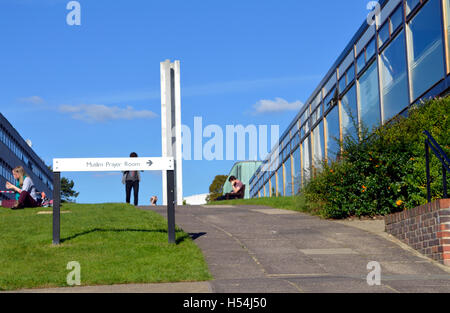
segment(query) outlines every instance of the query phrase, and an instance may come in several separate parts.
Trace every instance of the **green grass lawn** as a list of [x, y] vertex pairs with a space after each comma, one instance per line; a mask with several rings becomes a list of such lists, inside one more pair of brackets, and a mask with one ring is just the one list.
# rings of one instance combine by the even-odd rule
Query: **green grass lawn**
[[208, 203], [211, 205], [259, 205], [271, 207], [275, 208], [284, 209], [302, 212], [306, 212], [305, 206], [303, 202], [303, 198], [298, 196], [294, 196], [290, 197], [271, 197], [263, 198], [241, 199], [231, 200], [214, 202]]
[[72, 213], [61, 214], [61, 246], [52, 246], [52, 215], [38, 215], [37, 212], [50, 209], [38, 208], [15, 211], [0, 207], [0, 290], [12, 290], [24, 288], [33, 288], [67, 286], [66, 278], [70, 271], [66, 269], [68, 262], [77, 261], [81, 266], [81, 285], [100, 285], [134, 283], [149, 283], [191, 281], [204, 281], [212, 278], [200, 250], [186, 233], [177, 228], [177, 245], [168, 244], [167, 222], [164, 218], [153, 212], [143, 211], [130, 205], [122, 204], [104, 204], [94, 205], [64, 204], [61, 209]]

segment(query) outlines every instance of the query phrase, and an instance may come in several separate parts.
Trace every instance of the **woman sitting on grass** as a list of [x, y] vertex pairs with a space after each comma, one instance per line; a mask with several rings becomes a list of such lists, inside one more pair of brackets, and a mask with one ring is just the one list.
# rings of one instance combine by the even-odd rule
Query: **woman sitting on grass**
[[26, 175], [23, 166], [19, 166], [12, 170], [13, 177], [17, 180], [16, 186], [9, 182], [6, 183], [6, 188], [12, 190], [16, 191], [16, 196], [17, 204], [11, 209], [15, 210], [18, 209], [22, 209], [26, 207], [30, 208], [39, 207], [41, 202], [41, 201], [31, 178]]

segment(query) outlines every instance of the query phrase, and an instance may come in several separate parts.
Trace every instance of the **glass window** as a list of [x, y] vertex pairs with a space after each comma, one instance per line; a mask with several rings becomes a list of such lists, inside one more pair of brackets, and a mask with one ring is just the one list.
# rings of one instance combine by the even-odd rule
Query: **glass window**
[[271, 186], [270, 195], [271, 197], [275, 197], [276, 195], [276, 175], [274, 172], [274, 174], [271, 178]]
[[311, 122], [313, 126], [320, 118], [322, 114], [321, 113], [321, 106], [319, 106], [316, 111], [315, 110], [312, 114], [312, 120]]
[[380, 103], [379, 98], [378, 77], [378, 73], [377, 62], [374, 62], [370, 67], [359, 80], [359, 87], [358, 100], [360, 107], [360, 112], [361, 124], [369, 129], [369, 130], [380, 125]]
[[356, 138], [357, 132], [357, 127], [356, 129], [358, 119], [357, 108], [356, 90], [355, 85], [350, 88], [341, 100], [341, 104], [342, 120], [341, 119], [343, 136], [349, 135]]
[[341, 94], [345, 89], [346, 87], [346, 77], [344, 72], [344, 76], [340, 78], [342, 79], [339, 80], [339, 90]]
[[408, 28], [408, 41], [409, 65], [411, 76], [411, 84], [413, 100], [419, 97], [437, 82], [444, 77], [444, 67], [442, 41], [440, 19], [434, 17], [440, 16], [440, 3], [436, 0], [430, 0], [417, 14], [411, 21]]
[[283, 166], [280, 166], [280, 167], [277, 172], [277, 179], [278, 183], [277, 188], [277, 196], [283, 196], [284, 194], [283, 189], [284, 185], [283, 172]]
[[365, 55], [363, 50], [362, 52], [358, 58], [357, 59], [357, 72], [360, 73], [360, 71], [364, 68], [365, 64]]
[[352, 83], [355, 77], [355, 71], [354, 64], [350, 66], [347, 72], [347, 85], [351, 84], [351, 81]]
[[388, 41], [390, 37], [389, 30], [389, 23], [386, 23], [380, 28], [378, 37], [379, 39], [379, 46], [381, 47], [384, 43]]
[[324, 158], [324, 151], [325, 153], [324, 144], [324, 135], [323, 122], [322, 120], [313, 131], [313, 147], [314, 151], [313, 156], [313, 164], [315, 168], [321, 168], [322, 162]]
[[313, 101], [311, 106], [311, 110], [314, 110], [317, 106], [321, 104], [322, 97], [321, 92], [319, 92]]
[[369, 61], [376, 53], [376, 44], [375, 39], [371, 39], [373, 40], [367, 45], [366, 52], [366, 61]]
[[447, 63], [449, 66], [450, 62], [450, 0], [446, 0], [445, 2], [446, 8], [446, 20], [447, 26], [446, 24], [447, 32], [447, 51], [449, 52], [447, 56]]
[[409, 14], [420, 2], [420, 0], [406, 0], [406, 14]]
[[311, 165], [310, 162], [310, 136], [309, 136], [303, 141], [302, 146], [302, 177], [303, 183], [304, 183], [309, 180], [310, 176]]
[[390, 19], [391, 23], [391, 28], [393, 34], [402, 24], [403, 22], [403, 7], [401, 4], [393, 14], [392, 14]]
[[338, 152], [339, 152], [340, 148], [339, 142], [340, 140], [339, 116], [339, 107], [335, 106], [328, 114], [326, 117], [326, 123], [327, 149], [327, 158], [330, 160], [335, 160]]
[[336, 90], [334, 87], [331, 91], [326, 97], [324, 101], [324, 105], [325, 104], [327, 108], [331, 105], [333, 105], [334, 101], [333, 101], [336, 96], [335, 92]]
[[293, 176], [294, 190], [294, 194], [298, 193], [301, 187], [301, 162], [300, 147], [298, 147], [294, 152], [292, 156], [292, 170]]
[[291, 163], [291, 158], [288, 158], [285, 163], [285, 196], [292, 196], [292, 192], [293, 186], [292, 180]]
[[390, 44], [383, 52], [381, 55], [381, 75], [384, 116], [383, 117], [383, 123], [397, 114], [408, 105], [408, 92], [406, 74], [405, 45], [404, 34], [403, 30]]

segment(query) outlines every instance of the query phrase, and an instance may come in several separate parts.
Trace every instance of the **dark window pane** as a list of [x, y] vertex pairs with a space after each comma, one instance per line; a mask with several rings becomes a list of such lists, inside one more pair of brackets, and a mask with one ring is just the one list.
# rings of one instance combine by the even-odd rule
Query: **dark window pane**
[[420, 0], [406, 0], [406, 14], [409, 14], [420, 2]]
[[[330, 93], [326, 96], [324, 100], [324, 105], [325, 103], [326, 108], [329, 108], [329, 106], [334, 104], [333, 101], [336, 96], [335, 92], [336, 90], [337, 89], [333, 88]], [[326, 112], [326, 109], [325, 110]]]
[[341, 93], [345, 90], [346, 86], [346, 78], [345, 73], [344, 75], [339, 81], [339, 92]]
[[293, 186], [292, 182], [291, 163], [291, 158], [288, 158], [285, 163], [285, 196], [292, 196], [292, 190]]
[[360, 111], [361, 122], [363, 126], [368, 128], [369, 130], [380, 125], [380, 103], [379, 99], [378, 76], [378, 71], [377, 64], [375, 61], [368, 70], [364, 74], [359, 81], [359, 95], [358, 99], [360, 106], [361, 113]]
[[321, 163], [324, 158], [324, 148], [325, 150], [324, 143], [324, 135], [323, 122], [322, 120], [313, 131], [313, 163], [314, 167], [319, 168], [320, 168], [322, 163]]
[[275, 197], [277, 195], [276, 192], [276, 174], [274, 174], [271, 179], [271, 185], [270, 196]]
[[341, 119], [343, 136], [349, 135], [355, 137], [357, 133], [356, 128], [357, 123], [358, 119], [356, 93], [356, 89], [354, 84], [346, 93], [341, 100], [342, 120]]
[[379, 31], [379, 46], [381, 47], [385, 42], [389, 40], [390, 37], [389, 32], [389, 23], [385, 23]]
[[304, 183], [309, 180], [310, 176], [311, 169], [310, 156], [310, 136], [309, 136], [303, 141], [302, 146], [302, 175], [303, 183]]
[[347, 71], [347, 84], [349, 84], [354, 81], [355, 76], [355, 72], [354, 65], [352, 65], [352, 67], [351, 65]]
[[277, 196], [283, 196], [284, 192], [283, 191], [284, 186], [283, 181], [283, 166], [282, 166], [278, 169], [277, 174], [277, 183], [278, 181], [277, 189]]
[[373, 40], [371, 40], [367, 46], [366, 51], [366, 60], [369, 61], [376, 53], [376, 43], [374, 38]]
[[381, 71], [382, 91], [384, 110], [383, 123], [397, 114], [408, 105], [408, 92], [406, 74], [405, 45], [404, 32], [402, 31], [391, 43], [384, 51], [381, 55]]
[[430, 0], [409, 23], [408, 34], [408, 41], [410, 45], [408, 50], [410, 63], [409, 65], [411, 74], [413, 101], [419, 97], [444, 76], [444, 69], [443, 52], [440, 20], [434, 17], [440, 16], [440, 3], [436, 0]]
[[301, 183], [301, 162], [300, 147], [299, 147], [294, 151], [293, 156], [293, 160], [292, 164], [293, 164], [292, 170], [294, 177], [293, 176], [294, 186], [294, 193], [297, 194], [300, 189]]
[[391, 16], [391, 20], [392, 32], [394, 32], [398, 29], [397, 28], [401, 26], [403, 22], [403, 7], [401, 4], [397, 9]]
[[362, 52], [357, 59], [357, 72], [360, 73], [360, 71], [364, 68], [365, 64], [365, 55], [363, 50]]
[[336, 156], [340, 149], [339, 141], [340, 141], [339, 113], [339, 107], [335, 106], [328, 114], [326, 118], [326, 124], [327, 146], [327, 158], [330, 160], [335, 160]]
[[[446, 0], [445, 2], [446, 10], [446, 17], [447, 39], [447, 51], [449, 51], [450, 52], [450, 0]], [[450, 53], [447, 54], [447, 64], [450, 64]]]

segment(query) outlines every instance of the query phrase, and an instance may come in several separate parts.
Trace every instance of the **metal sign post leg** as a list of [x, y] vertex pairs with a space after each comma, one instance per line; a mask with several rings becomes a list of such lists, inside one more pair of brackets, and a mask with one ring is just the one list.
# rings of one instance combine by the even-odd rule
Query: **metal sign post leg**
[[53, 192], [53, 245], [59, 245], [60, 243], [60, 214], [61, 192], [60, 194], [61, 186], [61, 177], [60, 172], [54, 172], [54, 179], [53, 183], [54, 187]]
[[175, 224], [175, 200], [174, 195], [175, 189], [175, 178], [174, 171], [172, 170], [167, 170], [167, 206], [168, 228], [168, 235], [169, 243], [174, 244], [176, 243]]

